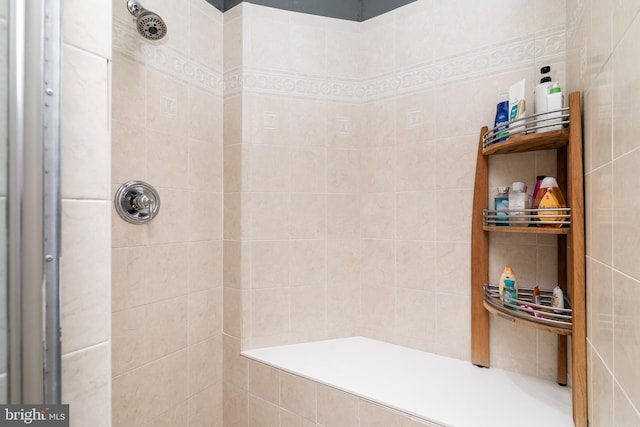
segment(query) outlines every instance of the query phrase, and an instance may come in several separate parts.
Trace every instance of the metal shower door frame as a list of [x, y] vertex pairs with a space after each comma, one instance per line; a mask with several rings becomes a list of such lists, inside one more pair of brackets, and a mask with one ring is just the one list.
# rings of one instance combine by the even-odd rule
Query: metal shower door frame
[[61, 199], [60, 184], [62, 24], [62, 0], [10, 0], [11, 14], [10, 73], [9, 234], [9, 352], [9, 403], [61, 403], [60, 275]]

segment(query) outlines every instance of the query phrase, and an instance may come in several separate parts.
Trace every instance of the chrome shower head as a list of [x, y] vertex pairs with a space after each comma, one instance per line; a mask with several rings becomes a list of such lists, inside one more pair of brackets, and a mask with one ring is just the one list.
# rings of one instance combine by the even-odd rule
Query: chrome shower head
[[136, 0], [128, 0], [127, 5], [129, 11], [136, 19], [136, 23], [138, 31], [144, 38], [151, 40], [158, 40], [164, 37], [168, 31], [165, 23], [160, 16], [146, 9]]

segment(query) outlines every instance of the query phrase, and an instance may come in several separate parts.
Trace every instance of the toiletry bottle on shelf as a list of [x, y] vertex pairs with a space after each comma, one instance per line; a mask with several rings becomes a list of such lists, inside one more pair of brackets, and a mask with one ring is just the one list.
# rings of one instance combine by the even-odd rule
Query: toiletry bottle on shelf
[[557, 308], [564, 309], [564, 294], [562, 290], [559, 286], [557, 286], [553, 289], [552, 300], [552, 307]]
[[494, 198], [494, 208], [496, 212], [496, 219], [497, 225], [502, 226], [508, 226], [508, 213], [503, 211], [509, 210], [509, 187], [498, 187], [496, 192], [498, 192]]
[[553, 227], [560, 228], [564, 224], [560, 223], [565, 219], [558, 217], [558, 216], [563, 214], [564, 211], [547, 210], [549, 209], [566, 208], [566, 203], [562, 193], [554, 177], [546, 177], [542, 182], [540, 187], [539, 194], [540, 200], [538, 206], [539, 211], [537, 213], [538, 217], [538, 221], [537, 225], [540, 227]]
[[517, 284], [515, 280], [505, 279], [504, 282], [504, 286], [502, 298], [503, 305], [508, 309], [514, 310], [516, 309], [515, 305], [517, 305], [517, 301], [518, 291]]
[[543, 113], [547, 112], [547, 101], [548, 89], [550, 88], [552, 80], [551, 76], [549, 74], [551, 69], [550, 66], [543, 66], [540, 71], [542, 76], [540, 82], [536, 87], [534, 91], [535, 93], [535, 99], [534, 110], [536, 114]]
[[562, 120], [561, 115], [563, 114], [560, 110], [563, 106], [564, 97], [561, 89], [558, 83], [554, 82], [550, 88], [547, 97], [548, 116], [547, 124], [550, 125], [544, 129], [549, 130], [559, 130], [564, 126], [561, 124]]
[[517, 290], [517, 280], [510, 266], [506, 265], [502, 273], [498, 284], [499, 288], [499, 293], [501, 300], [504, 292], [505, 285], [505, 281], [512, 281], [514, 284], [514, 286]]
[[494, 127], [498, 128], [495, 142], [501, 142], [506, 140], [508, 136], [507, 126], [497, 127], [501, 124], [505, 123], [509, 121], [509, 94], [507, 90], [498, 92], [498, 100], [495, 119], [494, 123]]
[[520, 133], [526, 133], [526, 127], [524, 121], [526, 114], [525, 89], [525, 79], [522, 79], [510, 87], [509, 92], [509, 121], [521, 119], [519, 123], [510, 125], [509, 134]]
[[[543, 77], [541, 78], [540, 82], [536, 87], [534, 91], [535, 93], [535, 99], [534, 110], [535, 114], [546, 113], [550, 110], [548, 110], [547, 100], [549, 89], [552, 84], [552, 78], [549, 74], [551, 69], [550, 66], [543, 66], [540, 71]], [[535, 126], [544, 126], [546, 116], [538, 116], [539, 123]], [[548, 129], [543, 127], [536, 130], [536, 132], [543, 132]]]
[[545, 176], [537, 176], [536, 179], [536, 184], [533, 191], [532, 198], [533, 202], [530, 206], [534, 209], [537, 209], [539, 204], [540, 200], [538, 197], [539, 195], [541, 199], [540, 188], [541, 184]]
[[515, 227], [527, 227], [529, 224], [529, 213], [525, 210], [529, 208], [529, 199], [527, 193], [526, 194], [527, 186], [522, 182], [514, 182], [511, 186], [511, 190], [509, 193], [509, 225]]

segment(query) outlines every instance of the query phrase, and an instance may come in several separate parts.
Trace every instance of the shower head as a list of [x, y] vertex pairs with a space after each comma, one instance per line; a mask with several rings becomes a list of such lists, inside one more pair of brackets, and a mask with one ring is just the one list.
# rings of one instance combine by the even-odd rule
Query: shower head
[[150, 40], [158, 40], [164, 37], [167, 32], [166, 24], [160, 16], [146, 9], [136, 0], [128, 0], [127, 5], [129, 11], [136, 19], [136, 23], [138, 31], [142, 36]]

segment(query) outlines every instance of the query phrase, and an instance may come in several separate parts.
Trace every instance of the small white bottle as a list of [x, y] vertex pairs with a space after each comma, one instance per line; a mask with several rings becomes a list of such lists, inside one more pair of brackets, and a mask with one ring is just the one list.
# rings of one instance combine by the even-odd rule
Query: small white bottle
[[525, 216], [529, 214], [524, 210], [529, 208], [529, 198], [527, 192], [527, 186], [522, 182], [514, 182], [511, 186], [511, 190], [509, 193], [509, 225], [513, 227], [527, 227], [529, 224], [529, 218]]
[[544, 128], [546, 130], [558, 130], [562, 129], [562, 124], [561, 111], [559, 111], [563, 106], [564, 97], [561, 89], [558, 83], [555, 81], [549, 89], [549, 93], [547, 96], [547, 104], [548, 112], [547, 117], [549, 118], [547, 121], [548, 127]]

